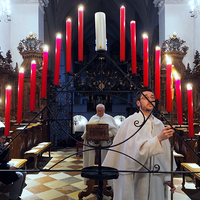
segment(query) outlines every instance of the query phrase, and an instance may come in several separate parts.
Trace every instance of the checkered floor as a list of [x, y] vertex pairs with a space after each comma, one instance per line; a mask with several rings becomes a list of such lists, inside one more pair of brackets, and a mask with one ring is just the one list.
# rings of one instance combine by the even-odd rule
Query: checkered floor
[[[79, 171], [75, 172], [58, 171], [56, 172], [51, 172], [27, 173], [26, 183], [27, 185], [24, 189], [21, 198], [23, 200], [37, 200], [41, 199], [46, 200], [78, 200], [78, 193], [87, 187], [84, 184], [83, 179], [81, 176]], [[74, 156], [65, 160], [54, 167], [53, 169], [56, 170], [64, 169], [65, 170], [78, 170], [82, 169], [82, 157], [78, 157], [74, 155]], [[48, 168], [52, 166], [60, 160], [74, 153], [75, 153], [75, 148], [67, 148], [59, 150], [53, 151], [50, 153], [52, 157], [46, 165], [45, 168]], [[181, 189], [182, 185], [182, 181], [181, 177], [173, 178], [177, 189], [174, 195], [174, 200], [186, 200], [190, 199]], [[8, 196], [9, 186], [4, 186], [0, 192], [0, 200], [7, 200]], [[185, 185], [186, 188], [196, 189], [193, 183], [190, 179]], [[87, 197], [83, 198], [89, 200], [96, 200], [97, 198], [95, 194], [91, 194]], [[48, 153], [44, 153], [42, 157], [48, 157]], [[105, 196], [103, 200], [107, 200], [111, 198]]]

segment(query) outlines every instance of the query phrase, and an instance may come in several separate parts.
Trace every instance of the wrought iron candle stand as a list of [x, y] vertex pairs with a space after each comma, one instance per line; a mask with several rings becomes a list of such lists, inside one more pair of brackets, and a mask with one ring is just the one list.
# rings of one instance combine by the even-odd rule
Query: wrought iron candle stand
[[[118, 170], [113, 168], [103, 167], [101, 164], [101, 159], [99, 159], [99, 162], [97, 167], [92, 167], [84, 168], [81, 170], [82, 174], [83, 177], [92, 179], [97, 180], [99, 180], [98, 192], [97, 196], [98, 200], [102, 200], [103, 196], [103, 180], [116, 179], [118, 176], [119, 171]], [[127, 75], [118, 65], [118, 64], [111, 59], [105, 52], [97, 52], [95, 55], [88, 63], [84, 64], [84, 66], [78, 73], [73, 75], [72, 79], [64, 86], [60, 88], [60, 92], [66, 91], [71, 84], [71, 82], [76, 80], [79, 76], [93, 61], [97, 56], [102, 56], [114, 65], [122, 74], [129, 83], [135, 87], [137, 91], [140, 91], [140, 89], [137, 84], [134, 83]], [[67, 132], [66, 133], [65, 129], [66, 128], [61, 125], [51, 109], [50, 108], [51, 104], [54, 102], [57, 97], [58, 96], [53, 96], [52, 99], [48, 99], [48, 102], [46, 107], [45, 107], [39, 112], [36, 115], [24, 128], [17, 136], [10, 141], [10, 144], [14, 142], [17, 137], [19, 137], [24, 130], [39, 116], [47, 109], [51, 114], [54, 118], [54, 119], [60, 126], [61, 130], [65, 132], [68, 136], [77, 142], [80, 142]], [[200, 160], [199, 156], [195, 153], [193, 149], [189, 146], [179, 134], [176, 130], [164, 116], [165, 115], [161, 114], [154, 106], [154, 112], [155, 112], [170, 126], [175, 130], [175, 133], [183, 142], [196, 156], [199, 160]], [[113, 147], [114, 147], [114, 145], [104, 146], [98, 145], [100, 146], [93, 146], [84, 144], [82, 144], [88, 146], [86, 147], [94, 148], [91, 150], [95, 150], [95, 149], [99, 150], [99, 158], [101, 158], [101, 152], [102, 150], [106, 150], [115, 151], [113, 150], [108, 148]], [[85, 151], [80, 151], [67, 157], [61, 160], [57, 163], [52, 166], [48, 169], [42, 169], [39, 165], [38, 167], [40, 172], [41, 171], [49, 172], [54, 171], [53, 167], [64, 160], [74, 155]], [[155, 170], [150, 170], [143, 166], [147, 171], [145, 172], [139, 172], [142, 173], [155, 173], [159, 171], [160, 167], [156, 164], [154, 167]], [[144, 115], [144, 120], [141, 125], [140, 123], [139, 126], [136, 121], [134, 126], [137, 126], [139, 131], [142, 128], [152, 113], [153, 109], [149, 116], [145, 119]], [[115, 145], [115, 146], [120, 145], [125, 142], [132, 138], [136, 133], [137, 135], [137, 130], [133, 135], [120, 143]], [[141, 96], [142, 95], [153, 105], [143, 93], [141, 91]], [[58, 171], [78, 171], [76, 170], [66, 170], [63, 169]], [[137, 160], [128, 156], [128, 157], [139, 163]], [[120, 153], [126, 156], [127, 156], [127, 155], [121, 152], [115, 152]], [[159, 172], [160, 173], [168, 173], [166, 172]], [[143, 165], [140, 162], [141, 166]], [[168, 172], [169, 173], [174, 173], [172, 172]]]

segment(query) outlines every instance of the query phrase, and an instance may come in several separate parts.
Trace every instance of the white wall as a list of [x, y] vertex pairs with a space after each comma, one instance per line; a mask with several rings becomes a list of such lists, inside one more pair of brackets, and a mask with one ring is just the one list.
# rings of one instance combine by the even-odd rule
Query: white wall
[[186, 41], [186, 44], [189, 48], [186, 56], [184, 57], [183, 62], [186, 67], [187, 67], [188, 62], [192, 68], [193, 66], [193, 60], [194, 56], [193, 52], [194, 44], [193, 42], [194, 32], [193, 18], [191, 17], [190, 16], [189, 10], [189, 6], [187, 3], [177, 4], [179, 3], [175, 4], [174, 3], [172, 4], [166, 4], [165, 7], [166, 12], [165, 13], [165, 28], [166, 26], [165, 33], [165, 38], [168, 39], [169, 39], [169, 35], [173, 33], [174, 32], [176, 32], [178, 37], [181, 39]]
[[194, 51], [194, 54], [197, 49], [200, 53], [200, 14], [197, 18], [193, 18], [194, 35], [193, 40], [193, 46], [194, 44], [193, 53]]
[[17, 49], [17, 48], [19, 44], [20, 40], [24, 39], [29, 36], [29, 34], [32, 30], [32, 32], [37, 34], [37, 38], [38, 36], [38, 28], [39, 30], [38, 21], [38, 3], [26, 4], [17, 3], [12, 5], [11, 25], [11, 35], [10, 39], [11, 43], [11, 51], [13, 59], [13, 66], [15, 69], [16, 61], [19, 65], [20, 66], [23, 60], [22, 57]]
[[26, 39], [26, 37], [29, 37], [29, 33], [31, 32], [36, 33], [36, 38], [42, 40], [43, 43], [44, 39], [44, 13], [42, 5], [41, 6], [40, 1], [36, 0], [27, 1], [21, 0], [11, 0], [11, 21], [7, 23], [4, 22], [0, 22], [0, 33], [1, 31], [0, 44], [1, 50], [4, 54], [3, 55], [5, 56], [5, 53], [9, 50], [11, 50], [12, 58], [13, 62], [12, 65], [14, 69], [16, 66], [16, 62], [20, 66], [23, 60], [23, 59], [19, 52], [17, 48], [19, 44], [20, 40]]
[[0, 23], [0, 34], [1, 32], [0, 37], [0, 51], [2, 51], [2, 55], [5, 57], [6, 56], [6, 52], [11, 49], [10, 42], [10, 28], [11, 22], [6, 22], [2, 20]]
[[163, 42], [163, 41], [169, 39], [170, 35], [171, 37], [174, 32], [176, 32], [178, 37], [181, 39], [186, 41], [186, 46], [190, 47], [189, 48], [186, 56], [184, 57], [183, 62], [186, 67], [187, 67], [188, 62], [193, 69], [194, 54], [196, 50], [200, 49], [200, 36], [199, 38], [200, 28], [199, 26], [200, 22], [200, 17], [195, 19], [191, 17], [189, 12], [190, 8], [189, 4], [187, 0], [165, 0], [165, 1], [161, 8], [160, 7], [159, 16], [159, 34], [160, 38], [159, 42], [161, 46]]

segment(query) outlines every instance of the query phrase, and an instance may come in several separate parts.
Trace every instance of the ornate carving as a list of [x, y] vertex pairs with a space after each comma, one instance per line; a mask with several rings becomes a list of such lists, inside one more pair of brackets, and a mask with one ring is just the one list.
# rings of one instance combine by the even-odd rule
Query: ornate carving
[[177, 37], [176, 33], [173, 33], [172, 37], [171, 37], [167, 40], [164, 41], [162, 47], [162, 52], [169, 52], [176, 51], [181, 52], [185, 54], [187, 53], [188, 49], [189, 48], [185, 45], [186, 41], [182, 40], [178, 37]]
[[30, 31], [29, 37], [26, 37], [26, 39], [21, 40], [18, 47], [16, 48], [18, 49], [20, 53], [26, 51], [37, 51], [42, 52], [42, 45], [43, 45], [42, 41], [36, 38], [36, 34], [31, 32]]
[[6, 52], [6, 56], [5, 59], [1, 53], [2, 53], [0, 50], [0, 67], [4, 67], [2, 68], [9, 70], [14, 71], [12, 65], [11, 64], [12, 60], [12, 56], [10, 52], [10, 50], [8, 50], [7, 54]]
[[26, 76], [30, 76], [31, 70], [31, 61], [34, 60], [36, 61], [37, 65], [37, 74], [40, 75], [41, 75], [40, 69], [42, 68], [43, 57], [43, 53], [42, 46], [43, 44], [41, 40], [37, 39], [36, 38], [36, 34], [31, 32], [30, 31], [29, 37], [26, 37], [26, 39], [21, 40], [18, 47], [17, 48], [22, 56], [23, 57], [23, 61], [21, 65], [22, 66], [25, 68], [25, 74]]
[[193, 63], [195, 64], [193, 69], [193, 73], [198, 72], [200, 72], [200, 55], [198, 51], [196, 50], [194, 58], [194, 62]]

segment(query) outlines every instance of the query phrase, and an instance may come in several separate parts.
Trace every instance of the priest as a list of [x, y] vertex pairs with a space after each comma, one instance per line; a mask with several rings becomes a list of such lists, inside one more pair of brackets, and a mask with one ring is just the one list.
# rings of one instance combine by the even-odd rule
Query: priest
[[[113, 117], [105, 113], [105, 106], [102, 104], [98, 104], [96, 107], [96, 109], [97, 113], [93, 116], [90, 118], [89, 123], [92, 122], [100, 122], [107, 123], [108, 125], [109, 134], [109, 138], [114, 138], [115, 134], [116, 135], [118, 128], [117, 130], [117, 125]], [[84, 145], [83, 150], [92, 149], [91, 151], [87, 151], [83, 153], [83, 167], [93, 166], [95, 163], [95, 150], [90, 147]], [[82, 136], [82, 137], [84, 140], [84, 144], [87, 144], [88, 146], [88, 143], [86, 139], [86, 130]], [[102, 155], [101, 160], [103, 161], [106, 155], [107, 151], [103, 150], [102, 151]], [[103, 146], [108, 146], [108, 145], [107, 141], [102, 141], [101, 144]]]
[[[132, 199], [137, 200], [153, 200], [157, 199], [162, 200], [168, 200], [167, 196], [168, 190], [167, 186], [171, 187], [172, 194], [175, 190], [173, 183], [171, 183], [171, 178], [170, 174], [160, 173], [149, 173], [147, 172], [158, 169], [155, 167], [159, 166], [161, 171], [171, 171], [171, 159], [169, 138], [173, 136], [174, 130], [173, 128], [169, 126], [165, 127], [161, 121], [151, 114], [155, 104], [155, 99], [154, 94], [150, 88], [143, 88], [136, 96], [136, 102], [139, 108], [139, 113], [135, 113], [124, 120], [113, 142], [114, 147], [109, 148], [118, 151], [119, 153], [109, 150], [103, 163], [103, 166], [113, 167], [119, 170], [119, 179], [113, 180], [114, 200], [120, 200], [118, 199], [128, 200]], [[173, 157], [173, 162], [174, 170], [177, 168]], [[147, 173], [137, 173], [142, 171]]]

